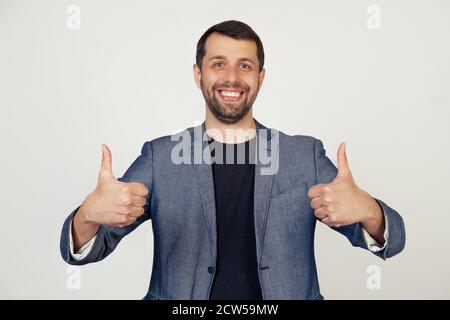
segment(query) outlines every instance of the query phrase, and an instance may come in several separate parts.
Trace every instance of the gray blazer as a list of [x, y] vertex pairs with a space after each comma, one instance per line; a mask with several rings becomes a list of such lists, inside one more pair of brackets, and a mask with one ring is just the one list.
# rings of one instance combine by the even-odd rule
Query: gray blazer
[[[207, 155], [204, 162], [194, 158], [200, 149], [205, 150], [208, 146], [207, 140], [202, 138], [206, 126], [204, 122], [199, 126], [186, 129], [184, 137], [192, 137], [181, 151], [179, 137], [165, 136], [144, 143], [141, 154], [119, 180], [127, 182], [133, 181], [143, 183], [150, 191], [143, 215], [132, 224], [123, 228], [106, 226], [100, 227], [91, 251], [84, 259], [77, 261], [71, 257], [69, 243], [70, 222], [77, 209], [73, 211], [65, 221], [62, 230], [60, 248], [63, 259], [70, 264], [81, 265], [102, 260], [114, 250], [121, 239], [145, 221], [151, 219], [154, 236], [154, 253], [152, 273], [148, 292], [143, 299], [208, 299], [215, 272], [217, 239], [215, 201], [212, 168]], [[271, 157], [270, 163], [257, 160], [255, 167], [254, 216], [258, 271], [262, 292], [264, 299], [321, 299], [314, 255], [314, 236], [316, 221], [307, 193], [309, 188], [318, 183], [329, 183], [336, 177], [337, 169], [326, 155], [321, 141], [312, 137], [300, 135], [290, 136], [275, 130], [270, 130], [255, 120], [257, 127], [257, 147]], [[386, 248], [374, 254], [384, 259], [394, 256], [405, 247], [405, 229], [401, 216], [381, 200], [375, 199], [380, 205], [388, 221], [388, 234]], [[353, 246], [369, 249], [364, 239], [361, 224], [357, 223], [333, 229], [346, 236]], [[174, 151], [188, 161], [174, 161]]]

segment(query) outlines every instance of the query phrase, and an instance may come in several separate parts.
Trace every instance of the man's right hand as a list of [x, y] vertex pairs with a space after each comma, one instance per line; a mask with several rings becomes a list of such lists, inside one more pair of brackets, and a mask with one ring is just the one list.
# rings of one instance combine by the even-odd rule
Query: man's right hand
[[97, 185], [94, 191], [87, 196], [78, 210], [74, 217], [72, 229], [73, 233], [74, 249], [76, 251], [93, 237], [97, 232], [99, 225], [105, 225], [123, 227], [132, 224], [137, 218], [143, 214], [147, 196], [149, 192], [146, 186], [140, 183], [132, 182], [128, 183], [119, 181], [115, 178], [112, 172], [112, 159], [111, 152], [106, 145], [102, 145], [102, 160]]
[[132, 223], [140, 216], [144, 213], [144, 208], [148, 192], [147, 187], [140, 183], [132, 182], [128, 183], [118, 181], [114, 176], [112, 172], [112, 159], [111, 152], [106, 145], [102, 145], [102, 161], [96, 188], [85, 200], [82, 205], [83, 218], [87, 222], [96, 224], [123, 227]]

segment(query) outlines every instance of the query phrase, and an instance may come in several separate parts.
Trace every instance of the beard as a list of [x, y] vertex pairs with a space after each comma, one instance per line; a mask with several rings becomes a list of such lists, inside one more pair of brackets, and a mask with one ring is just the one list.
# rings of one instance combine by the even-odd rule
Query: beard
[[[251, 96], [249, 96], [250, 88], [244, 84], [239, 85], [219, 84], [214, 84], [209, 91], [204, 85], [203, 80], [200, 80], [202, 93], [204, 97], [206, 103], [209, 109], [214, 116], [221, 122], [227, 124], [232, 124], [236, 123], [242, 119], [251, 109], [254, 102], [257, 96], [258, 90]], [[223, 88], [238, 89], [244, 92], [246, 98], [237, 105], [235, 104], [229, 104], [221, 102], [217, 99], [215, 94], [217, 88]]]

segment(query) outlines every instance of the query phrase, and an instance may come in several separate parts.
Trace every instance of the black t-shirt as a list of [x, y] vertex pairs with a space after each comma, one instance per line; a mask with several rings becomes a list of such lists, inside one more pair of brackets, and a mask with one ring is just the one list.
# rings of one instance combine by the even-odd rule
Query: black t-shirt
[[245, 142], [237, 144], [224, 144], [212, 139], [210, 142], [215, 193], [217, 224], [217, 253], [216, 272], [210, 294], [210, 300], [225, 299], [262, 299], [262, 295], [258, 276], [254, 218], [254, 191], [255, 159], [254, 144], [257, 139], [254, 138]]

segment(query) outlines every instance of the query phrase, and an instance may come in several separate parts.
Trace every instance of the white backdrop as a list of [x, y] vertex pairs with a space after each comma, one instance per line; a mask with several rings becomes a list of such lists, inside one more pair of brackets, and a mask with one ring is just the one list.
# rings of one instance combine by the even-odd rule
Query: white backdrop
[[[204, 117], [204, 100], [193, 79], [192, 70], [197, 40], [208, 27], [225, 20], [236, 19], [248, 23], [260, 35], [266, 50], [266, 79], [254, 106], [254, 117], [264, 124], [291, 134], [312, 135], [322, 140], [329, 156], [335, 164], [337, 147], [341, 141], [347, 142], [347, 153], [355, 179], [364, 190], [383, 200], [402, 214], [406, 224], [407, 247], [399, 256], [385, 262], [367, 252], [352, 247], [344, 237], [322, 225], [317, 226], [316, 251], [321, 290], [326, 299], [450, 298], [450, 241], [448, 204], [450, 172], [449, 130], [450, 110], [450, 1], [415, 1], [348, 0], [340, 1], [176, 1], [0, 0], [0, 109], [1, 169], [0, 298], [141, 299], [147, 291], [152, 265], [153, 240], [150, 221], [124, 239], [115, 252], [104, 261], [80, 268], [79, 289], [67, 285], [69, 277], [74, 275], [59, 255], [59, 237], [63, 220], [95, 186], [101, 155], [101, 143], [107, 143], [112, 150], [114, 174], [121, 176], [139, 153], [143, 142], [199, 123]], [[367, 267], [377, 265], [381, 271], [381, 289], [370, 290], [367, 286]], [[71, 5], [80, 10], [80, 29], [74, 29], [74, 11], [66, 12]]]

